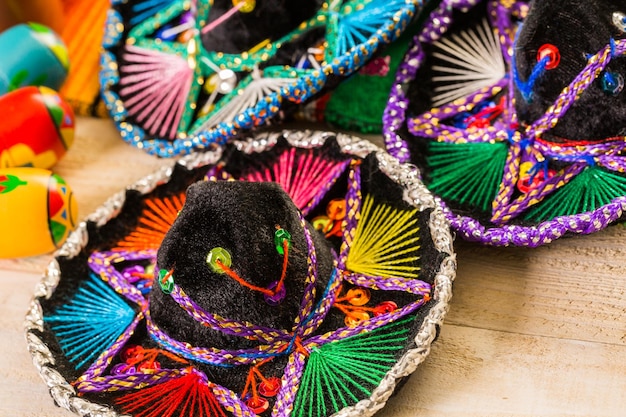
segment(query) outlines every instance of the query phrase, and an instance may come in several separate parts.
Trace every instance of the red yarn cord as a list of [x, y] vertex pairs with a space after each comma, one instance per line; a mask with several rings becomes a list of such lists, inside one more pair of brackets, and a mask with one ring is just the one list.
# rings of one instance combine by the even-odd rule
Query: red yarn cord
[[216, 261], [216, 263], [226, 274], [237, 282], [241, 285], [254, 291], [260, 292], [269, 296], [274, 296], [281, 290], [284, 285], [286, 274], [288, 262], [288, 250], [289, 244], [287, 240], [283, 240], [283, 244], [284, 254], [282, 271], [280, 279], [274, 290], [272, 290], [262, 287], [256, 286], [247, 282], [242, 278], [234, 271], [219, 260]]
[[131, 413], [136, 417], [170, 417], [177, 415], [184, 417], [209, 416], [226, 417], [224, 410], [206, 382], [194, 374], [188, 374], [179, 378], [147, 388], [142, 391], [132, 392], [117, 399], [116, 403], [121, 406], [125, 413]]
[[281, 277], [274, 291], [274, 295], [279, 292], [282, 288], [283, 287], [287, 269], [288, 261], [288, 254], [289, 244], [288, 240], [284, 239], [283, 242], [283, 249], [284, 255], [283, 262], [283, 266], [281, 274]]

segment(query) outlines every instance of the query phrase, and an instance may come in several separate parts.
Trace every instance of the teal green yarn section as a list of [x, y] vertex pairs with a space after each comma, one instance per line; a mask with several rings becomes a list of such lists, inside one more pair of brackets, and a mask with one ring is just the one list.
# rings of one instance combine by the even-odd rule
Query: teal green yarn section
[[71, 363], [78, 369], [97, 358], [101, 353], [111, 346], [133, 321], [135, 317], [135, 312], [117, 293], [97, 276], [93, 274], [78, 290], [70, 301], [56, 310], [52, 315], [44, 316], [44, 320], [50, 327], [56, 337], [63, 352]]
[[[389, 96], [390, 91], [395, 79], [397, 69], [407, 50], [412, 38], [421, 26], [418, 25], [410, 25], [400, 38], [385, 47], [375, 55], [372, 61], [379, 61], [389, 57], [388, 71], [386, 75], [375, 75], [366, 73], [363, 69], [338, 85], [335, 90], [331, 93], [324, 110], [324, 118], [329, 124], [346, 129], [355, 130], [364, 133], [382, 133], [382, 118]], [[376, 62], [370, 62], [371, 66]]]
[[406, 346], [410, 325], [414, 318], [409, 318], [369, 332], [326, 344], [312, 349], [302, 377], [292, 414], [295, 417], [318, 417], [327, 416], [370, 396], [374, 387], [378, 386], [385, 375], [397, 361], [396, 354]]
[[[330, 49], [326, 51], [328, 60], [345, 54], [353, 48], [365, 42], [374, 34], [406, 4], [405, 0], [372, 0], [368, 1], [358, 0], [354, 0], [342, 4], [340, 13], [329, 13], [329, 23], [336, 20], [336, 32], [329, 30], [327, 42]], [[363, 7], [367, 4], [367, 8]]]
[[616, 173], [594, 166], [588, 166], [566, 184], [554, 192], [528, 211], [524, 217], [525, 220], [537, 222], [551, 220], [559, 216], [573, 215], [592, 211], [610, 203], [613, 199], [626, 196], [626, 178]]
[[362, 72], [358, 72], [340, 84], [331, 94], [324, 111], [324, 118], [329, 124], [346, 129], [351, 129], [366, 133], [380, 133], [382, 129], [382, 121], [383, 113], [389, 97], [389, 93], [394, 80], [397, 68], [408, 46], [408, 40], [402, 37], [379, 53], [375, 59], [381, 60], [388, 56], [390, 60], [387, 74], [383, 76], [379, 75], [370, 75]]
[[428, 185], [429, 189], [446, 200], [476, 207], [486, 212], [491, 212], [491, 205], [497, 194], [503, 175], [508, 149], [506, 143], [467, 143], [459, 144], [443, 142], [430, 142], [429, 148], [428, 164], [430, 169], [430, 181]]

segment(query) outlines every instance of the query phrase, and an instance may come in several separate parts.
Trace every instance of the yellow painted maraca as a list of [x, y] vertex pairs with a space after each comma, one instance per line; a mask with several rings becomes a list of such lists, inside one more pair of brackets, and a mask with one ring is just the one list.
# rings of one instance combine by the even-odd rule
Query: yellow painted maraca
[[0, 170], [0, 258], [11, 258], [33, 256], [48, 253], [60, 247], [74, 228], [77, 220], [77, 204], [70, 188], [62, 178], [48, 170], [35, 168], [8, 168]]

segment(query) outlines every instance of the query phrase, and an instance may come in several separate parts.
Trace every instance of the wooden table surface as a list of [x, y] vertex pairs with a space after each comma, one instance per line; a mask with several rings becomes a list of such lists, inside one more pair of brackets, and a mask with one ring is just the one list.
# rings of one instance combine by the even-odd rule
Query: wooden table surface
[[[595, 235], [565, 239], [537, 249], [481, 247], [461, 241], [455, 243], [459, 267], [449, 314], [429, 356], [379, 416], [384, 417], [433, 416], [626, 416], [626, 227], [617, 225]], [[70, 417], [71, 413], [55, 406], [33, 365], [26, 349], [23, 322], [34, 288], [50, 259], [50, 255], [24, 259], [0, 260], [0, 417]], [[78, 118], [76, 141], [66, 156], [53, 170], [64, 178], [73, 189], [78, 202], [80, 218], [84, 218], [116, 191], [163, 166], [174, 162], [152, 157], [124, 143], [119, 137], [110, 121]]]

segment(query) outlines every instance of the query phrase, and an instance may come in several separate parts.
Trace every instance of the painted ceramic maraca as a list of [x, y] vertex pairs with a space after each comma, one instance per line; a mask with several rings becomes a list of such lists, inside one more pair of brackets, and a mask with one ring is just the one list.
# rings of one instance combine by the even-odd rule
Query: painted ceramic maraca
[[0, 34], [0, 91], [1, 95], [23, 86], [32, 85], [43, 85], [56, 90], [60, 88], [67, 76], [69, 68], [69, 60], [66, 46], [58, 35], [46, 26], [35, 23], [30, 23], [13, 26]]
[[77, 205], [70, 188], [61, 177], [47, 170], [35, 168], [9, 168], [0, 170], [0, 245], [0, 258], [10, 258], [40, 255], [54, 250], [60, 247], [76, 224], [77, 214]]
[[74, 137], [74, 113], [70, 106], [54, 91], [46, 87], [31, 87], [21, 88], [0, 97], [0, 114], [12, 116], [4, 118], [0, 124], [0, 168], [27, 166], [42, 168], [50, 168], [63, 156], [68, 148], [72, 145]]

